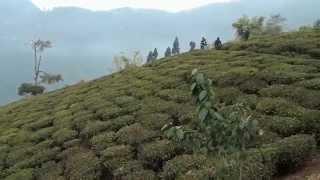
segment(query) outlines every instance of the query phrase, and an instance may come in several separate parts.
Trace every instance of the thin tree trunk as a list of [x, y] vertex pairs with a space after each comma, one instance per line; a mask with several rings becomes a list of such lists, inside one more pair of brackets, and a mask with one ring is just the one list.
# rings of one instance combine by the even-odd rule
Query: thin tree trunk
[[40, 73], [40, 67], [42, 59], [42, 56], [40, 55], [38, 60], [37, 63], [38, 61], [36, 72], [36, 79], [35, 83], [36, 81], [35, 85], [38, 85], [39, 82], [38, 81]]
[[242, 173], [243, 175], [242, 170], [242, 161], [240, 156], [242, 155], [240, 153], [242, 152], [238, 152], [237, 154], [238, 158], [237, 156], [239, 164], [239, 180], [242, 180]]
[[37, 68], [38, 60], [37, 53], [37, 49], [34, 45], [33, 50], [34, 48], [34, 84], [37, 85]]

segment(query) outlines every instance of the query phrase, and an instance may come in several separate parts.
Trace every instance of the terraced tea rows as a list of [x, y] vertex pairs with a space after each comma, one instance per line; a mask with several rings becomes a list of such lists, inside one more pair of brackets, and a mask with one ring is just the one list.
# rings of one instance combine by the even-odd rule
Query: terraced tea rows
[[[320, 61], [313, 56], [306, 58], [299, 55], [294, 57], [256, 53], [245, 47], [246, 51], [233, 51], [229, 50], [217, 51], [197, 51], [162, 60], [146, 66], [117, 73], [86, 83], [82, 83], [40, 96], [27, 98], [0, 108], [0, 179], [14, 180], [19, 179], [29, 180], [38, 179], [42, 180], [114, 179], [205, 179], [214, 174], [215, 168], [221, 162], [215, 157], [186, 153], [164, 137], [160, 129], [165, 123], [186, 124], [192, 126], [196, 120], [195, 107], [190, 95], [190, 74], [194, 67], [207, 74], [214, 82], [214, 86], [221, 111], [226, 114], [232, 111], [232, 105], [242, 103], [250, 108], [254, 118], [258, 120], [265, 133], [260, 142], [261, 148], [249, 150], [250, 157], [247, 161], [248, 168], [244, 173], [248, 179], [259, 179], [271, 177], [293, 169], [306, 158], [320, 141]], [[311, 38], [320, 37], [320, 32], [315, 31]], [[226, 172], [232, 177], [234, 169]], [[312, 49], [320, 50], [318, 45]], [[312, 41], [306, 37], [305, 42]], [[285, 38], [292, 38], [289, 34]]]

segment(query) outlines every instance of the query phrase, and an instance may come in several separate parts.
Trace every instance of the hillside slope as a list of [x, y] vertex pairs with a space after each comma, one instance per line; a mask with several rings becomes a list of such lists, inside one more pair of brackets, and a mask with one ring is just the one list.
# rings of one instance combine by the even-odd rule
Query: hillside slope
[[[15, 180], [38, 180], [119, 179], [204, 179], [212, 173], [215, 166], [219, 164], [216, 158], [188, 154], [166, 139], [160, 130], [166, 123], [173, 122], [177, 124], [192, 124], [196, 119], [196, 109], [190, 94], [190, 74], [194, 67], [205, 73], [213, 80], [219, 106], [222, 112], [228, 113], [234, 104], [242, 103], [251, 109], [252, 116], [259, 121], [261, 127], [265, 131], [264, 136], [260, 141], [259, 151], [254, 149], [249, 152], [248, 168], [244, 173], [247, 179], [267, 179], [293, 170], [306, 158], [311, 154], [313, 149], [320, 140], [320, 61], [314, 57], [302, 57], [297, 51], [295, 56], [275, 55], [252, 52], [247, 48], [243, 48], [248, 50], [198, 51], [160, 60], [150, 65], [113, 74], [93, 81], [72, 86], [40, 96], [27, 98], [0, 108], [0, 179]], [[313, 36], [304, 36], [301, 41], [314, 41], [313, 49], [319, 50], [320, 31], [312, 31]], [[279, 37], [274, 37], [271, 41], [277, 46]], [[296, 41], [287, 33], [288, 42]], [[240, 44], [233, 44], [234, 48]], [[231, 170], [226, 172], [233, 174]]]
[[[177, 13], [171, 13], [155, 10], [125, 8], [108, 11], [92, 11], [84, 9], [71, 7], [59, 8], [49, 11], [43, 12], [29, 0], [0, 0], [0, 58], [3, 65], [0, 68], [0, 106], [20, 98], [15, 92], [20, 83], [32, 81], [32, 75], [33, 55], [28, 42], [39, 38], [52, 41], [54, 47], [45, 53], [46, 62], [42, 66], [44, 71], [63, 75], [65, 81], [61, 83], [62, 87], [66, 84], [73, 84], [83, 80], [90, 80], [101, 76], [109, 72], [112, 67], [112, 58], [121, 52], [130, 53], [139, 50], [144, 57], [156, 47], [162, 57], [167, 47], [172, 45], [174, 38], [178, 35], [180, 42], [180, 49], [185, 50], [189, 49], [189, 44], [191, 40], [198, 43], [204, 35], [210, 43], [219, 36], [223, 41], [232, 40], [234, 31], [231, 24], [244, 14], [251, 16], [268, 16], [279, 13], [288, 19], [286, 29], [294, 29], [302, 25], [311, 24], [320, 16], [320, 11], [316, 8], [320, 6], [320, 1], [312, 0], [269, 0], [268, 2], [259, 0], [238, 0], [227, 3], [219, 3]], [[16, 67], [21, 67], [21, 71], [16, 72]], [[10, 73], [10, 81], [6, 78]]]

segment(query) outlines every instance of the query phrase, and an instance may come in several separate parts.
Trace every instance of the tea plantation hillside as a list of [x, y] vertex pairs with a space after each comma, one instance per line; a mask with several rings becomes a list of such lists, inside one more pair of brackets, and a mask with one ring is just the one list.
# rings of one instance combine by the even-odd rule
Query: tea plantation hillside
[[[89, 82], [75, 85], [50, 93], [16, 102], [0, 108], [0, 179], [11, 180], [67, 180], [122, 179], [126, 180], [181, 179], [206, 179], [217, 176], [215, 168], [222, 165], [219, 157], [207, 157], [201, 154], [193, 154], [186, 152], [164, 137], [161, 128], [166, 124], [172, 122], [177, 125], [193, 125], [196, 120], [196, 108], [191, 96], [190, 87], [190, 79], [191, 71], [196, 68], [205, 73], [213, 80], [217, 105], [222, 113], [227, 114], [232, 111], [233, 105], [241, 103], [248, 107], [253, 118], [257, 120], [264, 132], [259, 141], [259, 148], [249, 150], [245, 168], [242, 172], [246, 180], [271, 179], [276, 176], [292, 171], [313, 153], [320, 141], [320, 60], [318, 52], [320, 51], [320, 31], [287, 33], [279, 37], [254, 39], [244, 43], [231, 44], [224, 50], [196, 51], [161, 60], [140, 68], [130, 69]], [[224, 179], [231, 179], [237, 176], [237, 168], [225, 167]], [[290, 47], [289, 51], [284, 49], [278, 47]], [[294, 45], [303, 49], [297, 48], [290, 48]]]
[[304, 58], [320, 58], [320, 49], [319, 51], [320, 44], [319, 40], [320, 38], [318, 30], [307, 29], [299, 31], [288, 33], [284, 33], [279, 36], [274, 37], [270, 36], [254, 37], [249, 41], [230, 44], [225, 47], [225, 49], [234, 50], [244, 50], [253, 51], [258, 53], [262, 53], [277, 54], [287, 56], [300, 56]]

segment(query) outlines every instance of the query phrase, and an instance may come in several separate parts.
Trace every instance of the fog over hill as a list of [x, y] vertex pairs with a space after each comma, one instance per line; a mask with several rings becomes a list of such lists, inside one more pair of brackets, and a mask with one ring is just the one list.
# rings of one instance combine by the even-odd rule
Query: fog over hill
[[140, 50], [144, 56], [148, 51], [157, 47], [162, 55], [165, 48], [171, 45], [175, 36], [179, 37], [182, 48], [186, 51], [189, 40], [198, 41], [202, 36], [206, 36], [211, 42], [219, 35], [224, 41], [233, 39], [232, 22], [244, 14], [252, 16], [259, 15], [267, 16], [276, 13], [280, 13], [288, 19], [287, 28], [293, 29], [301, 25], [310, 24], [320, 17], [320, 12], [317, 7], [320, 7], [320, 0], [271, 0], [267, 1], [259, 0], [242, 0], [230, 3], [214, 4], [192, 10], [175, 13], [153, 10], [123, 8], [109, 11], [93, 11], [77, 8], [57, 8], [50, 11], [42, 11], [36, 7], [28, 0], [0, 0], [0, 59], [1, 63], [0, 70], [0, 104], [6, 103], [17, 98], [16, 93], [16, 88], [20, 83], [32, 81], [32, 52], [28, 44], [32, 39], [39, 38], [51, 40], [55, 47], [47, 51], [43, 68], [51, 72], [63, 74], [65, 80], [62, 86], [84, 80], [95, 78], [108, 73], [112, 62], [112, 57], [119, 52], [129, 52]]

